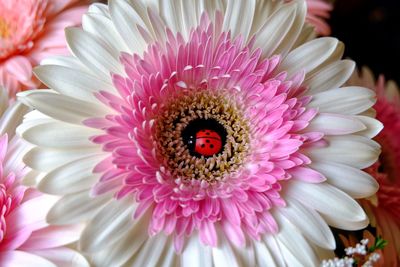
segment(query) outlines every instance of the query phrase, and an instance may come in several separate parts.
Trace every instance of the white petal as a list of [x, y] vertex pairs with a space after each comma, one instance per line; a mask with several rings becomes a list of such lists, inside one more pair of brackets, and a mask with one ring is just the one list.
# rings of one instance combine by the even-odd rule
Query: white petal
[[212, 252], [211, 247], [201, 244], [197, 233], [189, 237], [186, 245], [182, 253], [181, 260], [181, 265], [184, 267], [188, 266], [193, 267], [213, 267], [212, 260]]
[[279, 208], [279, 212], [281, 213], [294, 225], [311, 241], [320, 246], [329, 249], [335, 249], [335, 240], [333, 235], [330, 229], [326, 223], [321, 217], [320, 215], [313, 210], [305, 207], [299, 202], [287, 196], [285, 199], [287, 203], [287, 207]]
[[0, 88], [0, 117], [8, 107], [9, 103], [8, 91], [4, 89], [2, 85]]
[[97, 73], [98, 78], [106, 81], [110, 80], [110, 74], [111, 72], [119, 74], [123, 74], [124, 72], [122, 65], [119, 61], [120, 53], [109, 46], [102, 40], [92, 34], [77, 28], [69, 28], [65, 29], [67, 42], [73, 54], [87, 67]]
[[[180, 9], [181, 7], [178, 1], [159, 1], [160, 7], [160, 12], [162, 16], [165, 21], [166, 25], [174, 33], [182, 32], [182, 28], [181, 15], [182, 13]], [[186, 34], [188, 33], [184, 33], [182, 34]]]
[[257, 266], [268, 266], [272, 267], [277, 266], [269, 250], [266, 245], [262, 242], [257, 241], [253, 241], [255, 252], [257, 262]]
[[3, 161], [3, 173], [19, 172], [20, 170], [21, 172], [24, 167], [23, 160], [24, 155], [31, 149], [32, 149], [32, 146], [17, 136], [16, 136], [10, 140], [8, 144], [8, 147], [6, 155]]
[[95, 165], [102, 160], [102, 157], [96, 156], [90, 156], [92, 157], [83, 158], [66, 164], [48, 173], [43, 177], [38, 186], [41, 191], [49, 194], [62, 195], [80, 192], [81, 191], [90, 189], [98, 179], [97, 175], [93, 174], [92, 171]]
[[221, 231], [218, 231], [219, 235], [218, 236], [218, 246], [212, 248], [213, 260], [215, 267], [219, 267], [232, 266], [230, 267], [239, 266], [255, 266], [255, 259], [254, 250], [252, 246], [247, 246], [243, 248], [236, 248], [231, 244], [229, 242], [221, 233]]
[[139, 31], [137, 26], [139, 26], [146, 30], [147, 28], [143, 20], [134, 8], [129, 4], [125, 1], [117, 0], [109, 0], [109, 8], [112, 20], [117, 30], [124, 41], [126, 45], [132, 53], [136, 53], [140, 55], [146, 50], [147, 46], [145, 41]]
[[143, 245], [140, 249], [135, 256], [132, 261], [129, 262], [129, 265], [133, 267], [154, 266], [158, 266], [157, 264], [159, 260], [162, 256], [165, 246], [171, 246], [172, 242], [167, 243], [168, 238], [163, 234], [160, 234], [148, 239]]
[[[149, 7], [147, 9], [148, 17], [154, 33], [155, 39], [161, 42], [166, 39], [166, 33], [165, 28], [166, 26], [163, 20], [160, 16], [158, 12], [156, 12], [153, 8]], [[191, 1], [184, 1], [186, 2], [190, 2], [191, 4]]]
[[91, 219], [98, 211], [100, 209], [109, 201], [111, 197], [110, 194], [106, 194], [92, 198], [89, 194], [89, 191], [83, 191], [81, 192], [64, 196], [60, 199], [57, 202], [51, 209], [47, 215], [47, 221], [51, 224], [62, 225], [80, 223]]
[[256, 1], [256, 5], [254, 15], [252, 29], [250, 35], [251, 36], [253, 36], [265, 23], [270, 16], [282, 5], [280, 2], [274, 1]]
[[318, 108], [320, 112], [354, 115], [358, 114], [368, 109], [373, 106], [376, 101], [375, 94], [374, 92], [368, 89], [361, 87], [352, 87], [346, 87], [334, 89], [313, 95], [313, 98], [308, 107], [313, 107]]
[[41, 124], [53, 122], [55, 121], [53, 118], [49, 117], [37, 110], [33, 110], [24, 115], [23, 123], [18, 126], [16, 130], [17, 135], [22, 136], [22, 133], [31, 128]]
[[[0, 122], [0, 135], [2, 135], [7, 134], [10, 141], [12, 138], [15, 134], [17, 126], [21, 123], [23, 118], [24, 114], [28, 112], [29, 108], [23, 104], [19, 101], [16, 101], [13, 105], [8, 108], [4, 113], [0, 114], [1, 115]], [[1, 87], [0, 90], [4, 90]]]
[[285, 36], [284, 40], [281, 42], [279, 46], [274, 52], [275, 55], [280, 55], [284, 58], [291, 49], [298, 39], [303, 27], [307, 11], [306, 1], [295, 1], [297, 5], [295, 17], [293, 24], [289, 31]]
[[355, 117], [338, 114], [326, 113], [319, 113], [310, 123], [306, 130], [309, 131], [314, 131], [321, 132], [328, 135], [342, 135], [349, 134], [361, 131], [367, 129], [365, 125]]
[[[274, 217], [279, 225], [279, 231], [276, 236], [276, 238], [282, 251], [284, 254], [285, 261], [291, 258], [290, 256], [293, 255], [293, 259], [294, 258], [301, 263], [301, 266], [318, 266], [318, 260], [314, 252], [310, 246], [309, 243], [295, 227], [282, 215], [276, 210]], [[289, 266], [295, 266], [290, 264], [289, 264]], [[286, 253], [289, 252], [290, 254]]]
[[120, 200], [112, 200], [99, 211], [89, 223], [91, 227], [87, 227], [82, 234], [80, 242], [80, 249], [86, 252], [93, 252], [101, 250], [105, 245], [109, 246], [120, 240], [131, 228], [134, 223], [133, 218], [133, 213], [137, 204], [134, 203], [132, 198], [127, 197]]
[[42, 173], [35, 170], [31, 170], [24, 176], [22, 181], [23, 185], [30, 187], [32, 187], [36, 186], [41, 179], [41, 175], [42, 176], [44, 175]]
[[[276, 241], [281, 251], [282, 257], [284, 258], [285, 262], [285, 264], [281, 266], [308, 266], [303, 264], [302, 263], [298, 257], [291, 252], [287, 246], [278, 240]], [[310, 265], [313, 266], [318, 266], [316, 265]]]
[[255, 10], [256, 2], [255, 0], [240, 1], [232, 0], [228, 0], [224, 18], [223, 29], [225, 32], [231, 31], [233, 39], [239, 35], [241, 35], [246, 41], [248, 37], [251, 29], [251, 28]]
[[56, 265], [49, 261], [43, 258], [30, 253], [16, 250], [17, 251], [4, 251], [0, 252], [0, 257], [2, 260], [2, 266], [5, 267], [23, 267], [30, 266], [51, 267], [57, 267]]
[[380, 147], [376, 142], [366, 137], [354, 135], [349, 135], [345, 136], [333, 136], [325, 137], [329, 144], [327, 147], [317, 148], [311, 148], [306, 150], [307, 155], [310, 156], [313, 161], [318, 160], [345, 164], [357, 168], [362, 169], [370, 166], [377, 160], [380, 153]]
[[[173, 245], [172, 242], [164, 248], [164, 253], [162, 257], [160, 258], [157, 266], [162, 267], [178, 266], [179, 259], [180, 257], [176, 253]], [[192, 266], [191, 264], [190, 267]]]
[[112, 47], [117, 51], [129, 52], [129, 49], [115, 28], [113, 23], [110, 18], [100, 14], [90, 14], [90, 13], [83, 16], [82, 21], [82, 26], [84, 30], [91, 33], [101, 39], [111, 47]]
[[60, 56], [54, 56], [46, 58], [41, 61], [41, 65], [54, 65], [61, 66], [76, 70], [79, 70], [83, 72], [90, 72], [90, 70], [85, 66], [76, 58], [72, 56], [64, 56], [58, 55]]
[[263, 236], [262, 239], [264, 242], [264, 243], [274, 259], [276, 265], [279, 266], [286, 266], [284, 256], [279, 246], [277, 241], [274, 236], [274, 235], [267, 234]]
[[279, 71], [286, 71], [289, 77], [298, 72], [304, 70], [306, 74], [310, 72], [316, 68], [324, 62], [334, 52], [336, 47], [338, 43], [337, 39], [330, 37], [323, 37], [325, 38], [320, 38], [310, 41], [290, 52], [283, 60], [279, 67]]
[[91, 118], [102, 117], [113, 112], [107, 107], [103, 105], [91, 103], [66, 96], [57, 94], [50, 90], [32, 90], [18, 93], [19, 100], [24, 103], [32, 107], [49, 116], [59, 120], [75, 124], [81, 124], [86, 119]]
[[368, 128], [363, 131], [357, 133], [357, 134], [370, 138], [372, 138], [379, 134], [383, 128], [384, 126], [381, 122], [373, 118], [365, 116], [355, 116]]
[[100, 80], [96, 77], [80, 70], [72, 69], [67, 67], [52, 65], [45, 65], [34, 68], [34, 72], [40, 80], [50, 88], [53, 89], [61, 94], [85, 101], [96, 103], [100, 102], [99, 101], [94, 94], [100, 91], [107, 91], [111, 93], [116, 92], [112, 84]]
[[88, 13], [100, 14], [105, 16], [108, 17], [109, 17], [109, 13], [108, 6], [106, 4], [98, 3], [94, 3], [89, 6]]
[[349, 230], [357, 230], [367, 226], [368, 222], [368, 218], [359, 204], [353, 199], [346, 194], [335, 187], [327, 183], [317, 184], [304, 183], [295, 181], [291, 181], [287, 188], [287, 194], [301, 202], [305, 206], [307, 206], [321, 213], [329, 225], [342, 229]]
[[26, 154], [23, 159], [24, 162], [33, 169], [45, 172], [48, 172], [57, 168], [67, 163], [90, 156], [99, 155], [103, 155], [97, 148], [85, 149], [69, 149], [59, 150], [40, 147], [35, 147]]
[[312, 40], [317, 38], [317, 36], [315, 32], [314, 27], [306, 23], [307, 24], [304, 24], [300, 34], [298, 38], [292, 47], [292, 49], [294, 49]]
[[365, 198], [370, 196], [374, 194], [378, 189], [378, 184], [375, 179], [368, 174], [356, 168], [351, 167], [347, 165], [331, 162], [313, 161], [310, 167], [322, 173], [327, 179], [328, 183], [333, 185], [342, 190], [354, 198]]
[[215, 12], [218, 11], [225, 13], [225, 12], [227, 5], [227, 0], [201, 0], [200, 2], [204, 7], [204, 8], [210, 17], [211, 18], [213, 18]]
[[275, 50], [283, 39], [292, 26], [295, 18], [295, 14], [297, 6], [296, 2], [293, 2], [279, 9], [268, 18], [265, 23], [262, 27], [256, 34], [256, 39], [254, 47], [262, 49], [262, 56], [265, 58], [272, 56]]
[[[133, 256], [140, 249], [142, 245], [149, 237], [148, 231], [149, 219], [151, 214], [148, 212], [138, 220], [133, 221], [132, 226], [130, 230], [126, 232], [125, 236], [118, 241], [114, 245], [110, 246], [94, 255], [93, 260], [94, 266], [102, 267], [117, 266], [121, 266]], [[89, 224], [88, 227], [92, 227]]]
[[355, 66], [354, 62], [350, 60], [341, 60], [333, 63], [323, 68], [311, 76], [304, 81], [304, 85], [309, 86], [309, 90], [305, 93], [310, 95], [326, 91], [333, 89], [338, 88], [346, 82], [351, 75], [354, 70]]
[[190, 30], [198, 26], [199, 23], [202, 10], [201, 11], [200, 3], [203, 1], [168, 1], [170, 2], [174, 2], [180, 6], [179, 8], [181, 11], [182, 34], [185, 39], [187, 40], [189, 36]]
[[35, 254], [40, 256], [49, 260], [57, 265], [57, 267], [90, 267], [89, 264], [83, 256], [79, 253], [71, 249], [63, 247], [59, 248], [51, 249], [48, 249], [34, 252]]
[[62, 122], [58, 121], [46, 122], [48, 123], [37, 124], [32, 127], [19, 131], [20, 135], [27, 141], [38, 146], [53, 148], [65, 148], [63, 149], [74, 148], [91, 147], [98, 146], [90, 141], [89, 138], [93, 136], [98, 135], [102, 131], [87, 127], [69, 124]]
[[306, 76], [306, 79], [313, 76], [318, 72], [330, 65], [341, 60], [343, 56], [344, 52], [344, 44], [340, 41], [339, 41], [335, 49], [331, 55], [322, 63], [316, 68], [312, 71]]

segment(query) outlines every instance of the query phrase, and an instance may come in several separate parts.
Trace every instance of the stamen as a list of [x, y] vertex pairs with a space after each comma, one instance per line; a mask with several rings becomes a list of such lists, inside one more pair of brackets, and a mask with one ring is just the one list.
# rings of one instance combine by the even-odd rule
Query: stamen
[[9, 37], [10, 35], [10, 29], [9, 25], [4, 19], [0, 18], [0, 39], [5, 39]]

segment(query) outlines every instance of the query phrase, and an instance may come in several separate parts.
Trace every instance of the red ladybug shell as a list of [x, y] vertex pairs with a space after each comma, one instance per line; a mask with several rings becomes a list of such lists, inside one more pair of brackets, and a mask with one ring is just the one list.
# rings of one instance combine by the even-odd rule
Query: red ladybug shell
[[196, 133], [195, 152], [201, 155], [206, 156], [212, 156], [220, 152], [222, 147], [222, 141], [220, 135], [216, 132], [212, 130], [206, 129], [202, 130], [201, 130]]

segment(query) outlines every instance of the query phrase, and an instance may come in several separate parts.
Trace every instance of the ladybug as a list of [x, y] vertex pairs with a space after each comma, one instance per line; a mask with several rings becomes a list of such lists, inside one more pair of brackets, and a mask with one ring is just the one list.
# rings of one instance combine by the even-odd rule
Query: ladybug
[[203, 130], [199, 130], [196, 134], [194, 148], [195, 152], [199, 154], [200, 155], [208, 157], [208, 156], [212, 156], [219, 153], [221, 151], [222, 145], [222, 141], [221, 137], [218, 132], [208, 129], [201, 129]]

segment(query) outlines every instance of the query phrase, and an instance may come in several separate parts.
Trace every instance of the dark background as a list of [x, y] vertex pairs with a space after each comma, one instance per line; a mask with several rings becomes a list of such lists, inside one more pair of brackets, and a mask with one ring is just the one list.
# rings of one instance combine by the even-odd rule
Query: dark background
[[368, 66], [372, 69], [376, 76], [380, 74], [384, 74], [386, 78], [395, 80], [400, 85], [400, 0], [335, 0], [334, 9], [329, 22], [332, 28], [332, 35], [344, 42], [346, 47], [345, 53], [345, 57], [349, 57], [356, 61], [358, 66]]

